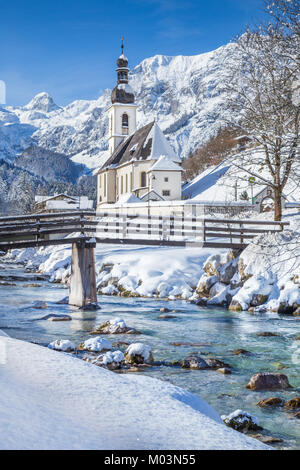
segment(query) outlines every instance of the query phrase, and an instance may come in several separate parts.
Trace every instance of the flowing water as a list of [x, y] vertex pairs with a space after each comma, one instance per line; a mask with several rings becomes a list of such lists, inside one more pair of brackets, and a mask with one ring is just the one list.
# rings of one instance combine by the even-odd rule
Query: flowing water
[[[143, 342], [151, 346], [155, 361], [170, 361], [181, 360], [193, 352], [218, 358], [232, 366], [232, 375], [224, 375], [212, 370], [197, 371], [185, 370], [179, 367], [157, 366], [147, 369], [143, 373], [175, 384], [203, 398], [221, 414], [227, 414], [237, 409], [241, 409], [259, 418], [261, 425], [267, 430], [267, 434], [281, 438], [285, 441], [275, 447], [300, 449], [300, 420], [294, 417], [294, 413], [282, 409], [261, 409], [255, 404], [261, 399], [273, 396], [279, 396], [286, 400], [300, 395], [300, 341], [295, 338], [300, 335], [300, 322], [296, 317], [261, 314], [252, 316], [249, 312], [239, 313], [232, 313], [220, 308], [210, 309], [196, 306], [184, 301], [169, 302], [155, 299], [147, 299], [98, 296], [102, 309], [96, 312], [82, 312], [67, 305], [55, 304], [69, 293], [64, 286], [50, 283], [24, 271], [21, 266], [2, 264], [0, 268], [0, 282], [8, 278], [14, 286], [0, 285], [0, 328], [12, 337], [45, 345], [56, 339], [69, 339], [78, 345], [82, 341], [88, 338], [91, 331], [102, 322], [116, 316], [122, 317], [128, 325], [142, 332], [141, 336], [115, 335], [108, 337], [111, 341]], [[245, 387], [252, 375], [258, 372], [281, 372], [286, 374], [294, 388], [290, 390], [275, 392], [259, 392], [249, 391]], [[72, 315], [72, 322], [53, 322], [40, 319], [50, 313]], [[159, 319], [161, 306], [176, 310], [172, 319]], [[39, 310], [32, 307], [34, 301], [46, 301], [48, 309]], [[257, 333], [265, 331], [276, 332], [280, 336], [272, 337], [258, 337]], [[250, 351], [251, 355], [234, 355], [233, 351], [240, 348]], [[173, 342], [182, 343], [197, 343], [198, 347], [185, 345], [174, 346]], [[40, 287], [25, 287], [34, 282]]]

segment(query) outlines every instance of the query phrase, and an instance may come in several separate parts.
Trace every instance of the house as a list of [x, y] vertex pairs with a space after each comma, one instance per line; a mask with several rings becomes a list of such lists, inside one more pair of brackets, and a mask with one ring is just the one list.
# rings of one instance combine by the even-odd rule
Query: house
[[128, 202], [132, 196], [141, 201], [177, 200], [181, 198], [182, 173], [181, 160], [176, 154], [156, 122], [154, 121], [137, 130], [136, 125], [136, 112], [137, 108], [133, 91], [128, 82], [128, 60], [124, 55], [122, 43], [120, 56], [117, 61], [117, 67], [118, 82], [111, 95], [111, 105], [108, 111], [109, 115], [109, 149], [110, 155], [104, 166], [98, 170], [98, 180], [97, 209], [103, 204], [115, 204], [125, 200]]
[[93, 201], [88, 199], [88, 197], [84, 196], [79, 197], [75, 196], [71, 196], [61, 193], [63, 194], [55, 194], [52, 196], [45, 196], [35, 195], [35, 212], [47, 213], [52, 212], [64, 212], [80, 210], [93, 210]]

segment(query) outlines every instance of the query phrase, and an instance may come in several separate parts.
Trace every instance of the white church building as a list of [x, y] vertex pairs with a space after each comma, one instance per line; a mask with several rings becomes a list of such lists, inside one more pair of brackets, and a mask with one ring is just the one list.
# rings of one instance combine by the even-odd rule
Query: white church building
[[182, 174], [181, 159], [174, 151], [156, 122], [154, 121], [137, 130], [136, 115], [137, 106], [132, 88], [128, 83], [128, 61], [123, 52], [123, 43], [122, 52], [117, 61], [117, 70], [118, 82], [111, 95], [111, 105], [108, 111], [109, 115], [109, 148], [110, 156], [104, 165], [98, 170], [98, 180], [97, 209], [103, 204], [109, 204], [148, 201], [172, 201], [181, 199]]

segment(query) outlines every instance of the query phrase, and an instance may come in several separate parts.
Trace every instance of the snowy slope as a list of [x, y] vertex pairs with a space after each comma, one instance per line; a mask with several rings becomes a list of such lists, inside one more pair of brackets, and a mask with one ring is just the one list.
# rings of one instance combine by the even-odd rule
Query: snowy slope
[[0, 369], [1, 375], [0, 428], [0, 449], [270, 449], [263, 444], [225, 426], [215, 411], [206, 403], [199, 398], [173, 385], [144, 376], [132, 375], [120, 375], [80, 360], [73, 356], [0, 335]]
[[[133, 69], [130, 75], [130, 83], [135, 93], [138, 110], [138, 128], [155, 118], [178, 154], [184, 157], [217, 132], [227, 116], [226, 101], [222, 93], [222, 82], [228, 57], [234, 53], [234, 44], [229, 44], [211, 52], [194, 56], [179, 56], [171, 57], [160, 55], [146, 59]], [[71, 156], [74, 162], [82, 163], [91, 168], [97, 167], [107, 156], [108, 119], [107, 110], [110, 103], [110, 90], [106, 90], [104, 94], [94, 101], [78, 100], [64, 107], [58, 107], [47, 93], [41, 93], [35, 97], [24, 107], [8, 107], [0, 109], [0, 157], [12, 161], [15, 157], [32, 143], [56, 152]]]

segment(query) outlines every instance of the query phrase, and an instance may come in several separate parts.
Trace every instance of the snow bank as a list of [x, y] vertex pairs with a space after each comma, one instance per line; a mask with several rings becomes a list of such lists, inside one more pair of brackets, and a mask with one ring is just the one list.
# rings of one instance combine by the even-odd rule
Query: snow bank
[[119, 375], [78, 359], [72, 355], [60, 354], [55, 351], [33, 344], [0, 336], [1, 347], [6, 350], [6, 362], [1, 364], [0, 449], [261, 449], [269, 449], [265, 445], [225, 426], [215, 411], [201, 399], [171, 384], [140, 375]]

